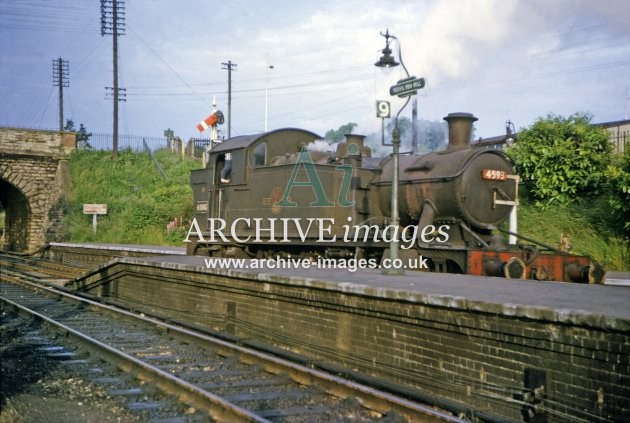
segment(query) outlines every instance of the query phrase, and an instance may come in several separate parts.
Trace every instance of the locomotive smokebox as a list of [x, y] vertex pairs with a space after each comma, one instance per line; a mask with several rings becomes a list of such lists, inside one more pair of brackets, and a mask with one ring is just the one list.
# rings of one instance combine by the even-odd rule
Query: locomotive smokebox
[[[497, 150], [470, 146], [472, 123], [478, 119], [469, 113], [450, 113], [445, 119], [449, 125], [449, 147], [444, 151], [437, 151], [422, 155], [401, 155], [399, 162], [399, 196], [398, 201], [400, 221], [402, 225], [415, 225], [423, 227], [434, 223], [436, 219], [452, 218], [460, 220], [477, 229], [487, 231], [489, 227], [497, 226], [507, 219], [512, 207], [495, 200], [516, 200], [516, 186], [513, 179], [508, 178], [513, 172], [511, 164], [503, 152]], [[391, 216], [391, 205], [392, 161], [390, 156], [381, 163], [382, 171], [379, 182], [379, 205], [384, 216]]]
[[473, 123], [479, 119], [469, 113], [461, 113], [451, 113], [442, 119], [447, 120], [449, 133], [449, 139], [448, 150], [451, 151], [470, 147]]

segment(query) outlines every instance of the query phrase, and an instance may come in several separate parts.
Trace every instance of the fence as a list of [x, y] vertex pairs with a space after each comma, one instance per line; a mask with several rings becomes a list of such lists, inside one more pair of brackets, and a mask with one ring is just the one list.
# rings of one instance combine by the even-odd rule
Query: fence
[[[168, 149], [174, 152], [180, 153], [185, 148], [185, 155], [201, 157], [201, 155], [210, 141], [209, 139], [191, 138], [186, 144], [180, 138], [171, 138], [155, 136], [119, 135], [118, 140], [118, 150], [128, 148], [134, 151], [147, 151], [145, 150], [155, 151], [161, 149]], [[113, 138], [112, 134], [106, 133], [93, 133], [85, 145], [78, 145], [79, 149], [87, 147], [97, 150], [112, 150], [113, 146]], [[190, 146], [194, 146], [193, 150]]]
[[[137, 136], [135, 135], [118, 135], [118, 150], [129, 148], [134, 151], [145, 151], [145, 144], [152, 151], [164, 148], [168, 148], [168, 141], [166, 137]], [[87, 147], [97, 150], [112, 150], [113, 146], [113, 138], [112, 134], [104, 133], [93, 133], [86, 143], [89, 145], [79, 145], [78, 148], [83, 148]]]

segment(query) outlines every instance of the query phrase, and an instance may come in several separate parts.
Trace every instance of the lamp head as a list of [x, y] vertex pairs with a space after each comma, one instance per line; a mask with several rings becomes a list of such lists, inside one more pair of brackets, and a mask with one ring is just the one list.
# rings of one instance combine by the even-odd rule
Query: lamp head
[[374, 65], [381, 68], [391, 68], [399, 65], [399, 64], [392, 55], [392, 51], [389, 46], [390, 44], [390, 38], [396, 38], [388, 33], [387, 29], [385, 34], [380, 33], [385, 37], [386, 41], [386, 45], [384, 49], [382, 49], [382, 55], [379, 60]]

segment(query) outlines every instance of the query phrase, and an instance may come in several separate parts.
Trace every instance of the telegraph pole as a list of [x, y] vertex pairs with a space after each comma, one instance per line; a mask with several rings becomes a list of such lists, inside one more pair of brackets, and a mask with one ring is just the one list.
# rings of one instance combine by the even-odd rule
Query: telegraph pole
[[412, 154], [417, 154], [419, 150], [418, 133], [417, 127], [418, 125], [417, 117], [418, 115], [418, 108], [417, 99], [414, 95], [412, 102], [412, 141], [411, 139]]
[[57, 59], [53, 59], [52, 63], [53, 67], [53, 86], [59, 87], [59, 131], [64, 131], [63, 118], [63, 87], [69, 87], [69, 64], [68, 60], [64, 60], [60, 57]]
[[223, 67], [221, 68], [228, 70], [228, 116], [227, 121], [228, 139], [231, 138], [231, 74], [232, 70], [236, 68], [237, 64], [235, 64], [230, 61], [226, 63], [222, 63]]
[[119, 98], [121, 89], [118, 82], [118, 35], [124, 35], [125, 30], [124, 5], [124, 0], [101, 0], [101, 35], [112, 35], [113, 43], [113, 87], [106, 87], [106, 90], [111, 89], [113, 97], [113, 158], [117, 160], [118, 154], [118, 111], [119, 101], [124, 101], [124, 94], [122, 100]]

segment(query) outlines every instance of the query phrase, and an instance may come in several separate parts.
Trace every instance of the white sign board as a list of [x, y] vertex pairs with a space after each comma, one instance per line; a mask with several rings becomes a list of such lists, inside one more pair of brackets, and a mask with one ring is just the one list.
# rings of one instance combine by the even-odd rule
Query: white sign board
[[106, 215], [107, 213], [107, 205], [105, 204], [83, 204], [83, 213], [85, 214], [102, 215]]
[[93, 232], [96, 233], [97, 229], [97, 215], [107, 215], [107, 204], [83, 204], [83, 214], [90, 214], [93, 216], [92, 220]]

